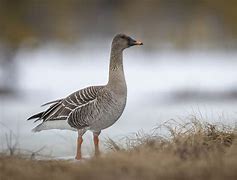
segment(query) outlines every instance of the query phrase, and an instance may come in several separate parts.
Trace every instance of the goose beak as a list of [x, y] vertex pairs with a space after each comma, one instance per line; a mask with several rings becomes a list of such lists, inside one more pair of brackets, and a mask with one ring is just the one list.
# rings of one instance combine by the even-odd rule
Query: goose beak
[[143, 43], [139, 41], [135, 41], [134, 44], [135, 45], [143, 45]]
[[142, 42], [131, 39], [130, 38], [129, 45], [130, 46], [139, 45], [143, 45], [143, 43]]

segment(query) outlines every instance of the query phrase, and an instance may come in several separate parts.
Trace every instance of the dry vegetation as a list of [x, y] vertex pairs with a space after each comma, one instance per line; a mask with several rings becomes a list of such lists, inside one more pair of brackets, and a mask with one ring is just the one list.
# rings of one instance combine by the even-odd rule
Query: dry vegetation
[[[49, 160], [45, 161], [33, 160], [16, 156], [8, 156], [0, 155], [0, 180], [21, 179], [27, 180], [30, 179], [53, 179], [57, 180], [74, 179], [84, 179], [89, 180], [94, 179], [113, 180], [117, 179], [126, 180], [140, 180], [170, 179], [181, 180], [190, 179], [195, 180], [206, 179], [210, 180], [229, 179], [237, 179], [237, 142], [234, 140], [236, 135], [234, 130], [223, 126], [216, 126], [198, 121], [194, 118], [191, 122], [180, 124], [176, 123], [175, 126], [169, 122], [158, 128], [148, 135], [144, 134], [137, 134], [135, 138], [127, 138], [127, 145], [120, 145], [112, 140], [107, 141], [110, 151], [99, 158], [94, 158], [80, 162], [65, 161], [59, 160]], [[170, 136], [162, 136], [158, 133], [165, 127], [170, 132]]]

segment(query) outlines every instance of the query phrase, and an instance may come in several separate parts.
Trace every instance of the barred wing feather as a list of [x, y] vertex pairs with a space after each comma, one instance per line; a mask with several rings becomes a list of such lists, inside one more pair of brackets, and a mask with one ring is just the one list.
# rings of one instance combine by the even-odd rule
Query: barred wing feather
[[[71, 126], [74, 124], [74, 128], [76, 124], [78, 128], [82, 128], [87, 126], [87, 124], [83, 118], [85, 115], [85, 109], [87, 109], [90, 105], [92, 103], [96, 100], [98, 92], [102, 89], [103, 86], [93, 86], [85, 88], [73, 93], [67, 97], [66, 98], [50, 102], [51, 106], [45, 111], [32, 116], [27, 120], [38, 118], [35, 121], [42, 120], [44, 124], [45, 122], [49, 121], [60, 120], [68, 120], [68, 118], [73, 119], [73, 122]], [[77, 118], [77, 122], [75, 122], [76, 120]]]

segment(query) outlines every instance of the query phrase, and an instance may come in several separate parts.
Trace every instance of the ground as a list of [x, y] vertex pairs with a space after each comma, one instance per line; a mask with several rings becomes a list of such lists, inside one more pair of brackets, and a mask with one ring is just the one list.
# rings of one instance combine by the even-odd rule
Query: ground
[[20, 155], [14, 155], [10, 156], [3, 153], [0, 157], [0, 180], [22, 179], [26, 180], [39, 179], [53, 179], [57, 180], [74, 179], [84, 179], [89, 180], [93, 179], [114, 180], [135, 180], [176, 179], [184, 180], [189, 179], [195, 180], [206, 179], [210, 180], [233, 179], [237, 179], [237, 142], [235, 138], [236, 134], [236, 130], [222, 126], [219, 127], [205, 123], [201, 123], [197, 121], [193, 121], [185, 124], [177, 124], [172, 127], [170, 125], [164, 125], [171, 135], [163, 136], [156, 132], [159, 128], [151, 134], [137, 134], [135, 138], [128, 137], [125, 145], [119, 144], [110, 139], [107, 143], [110, 151], [101, 155], [101, 157], [79, 161], [65, 160], [38, 160]]

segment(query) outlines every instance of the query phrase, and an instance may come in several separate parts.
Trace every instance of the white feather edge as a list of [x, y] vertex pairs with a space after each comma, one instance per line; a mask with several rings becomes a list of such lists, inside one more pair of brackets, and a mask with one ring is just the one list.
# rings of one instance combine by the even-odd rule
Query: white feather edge
[[32, 129], [33, 132], [39, 132], [43, 130], [55, 129], [64, 130], [68, 130], [77, 131], [76, 129], [71, 127], [67, 122], [66, 120], [55, 120], [53, 121], [47, 121], [43, 122], [35, 127], [35, 128]]

